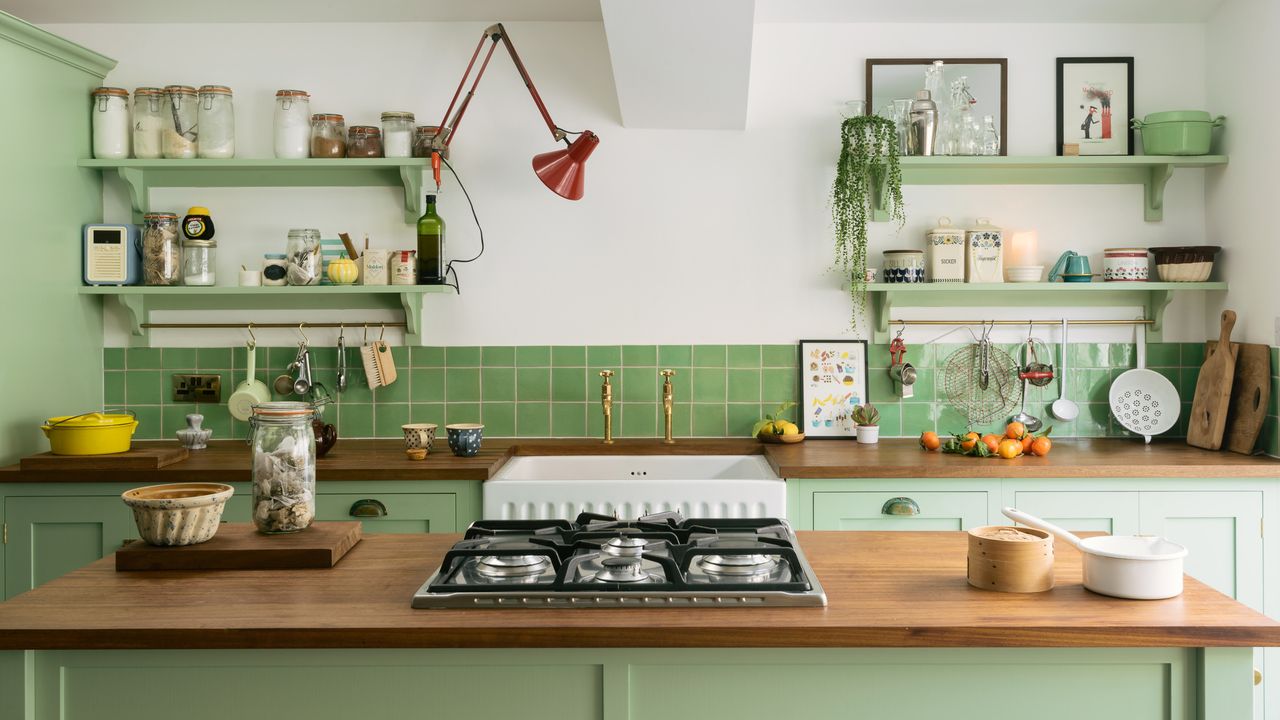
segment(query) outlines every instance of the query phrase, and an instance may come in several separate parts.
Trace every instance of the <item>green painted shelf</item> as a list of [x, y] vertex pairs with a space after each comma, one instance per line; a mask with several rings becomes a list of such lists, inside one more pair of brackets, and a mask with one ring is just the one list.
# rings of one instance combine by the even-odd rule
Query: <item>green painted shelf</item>
[[422, 211], [424, 176], [429, 160], [422, 158], [384, 158], [238, 159], [133, 159], [113, 160], [85, 159], [78, 162], [80, 167], [98, 169], [104, 172], [114, 170], [129, 188], [135, 221], [141, 223], [142, 215], [150, 211], [149, 190], [156, 187], [403, 187], [403, 212], [406, 223], [415, 223]]
[[[1202, 156], [1086, 156], [1064, 157], [1055, 156], [905, 157], [900, 159], [903, 185], [1017, 185], [1040, 184], [1134, 184], [1144, 186], [1144, 218], [1148, 221], [1162, 220], [1165, 187], [1177, 168], [1200, 168], [1224, 166], [1229, 162], [1226, 155]], [[884, 193], [880, 191], [875, 199], [873, 219], [883, 221], [888, 219]]]
[[149, 335], [144, 324], [149, 323], [149, 313], [156, 310], [278, 310], [402, 309], [405, 314], [406, 343], [416, 344], [420, 343], [422, 329], [423, 295], [454, 292], [453, 287], [436, 285], [392, 286], [321, 286], [253, 287], [220, 286], [206, 287], [105, 286], [83, 286], [79, 293], [110, 298], [127, 312], [133, 335], [143, 344], [149, 343]]
[[1161, 339], [1164, 311], [1175, 292], [1196, 291], [1227, 291], [1227, 282], [1180, 283], [1176, 282], [1097, 282], [1084, 283], [1039, 282], [1035, 283], [917, 283], [913, 284], [875, 283], [867, 285], [871, 325], [874, 341], [878, 343], [887, 342], [894, 308], [913, 307], [947, 308], [952, 307], [1004, 307], [1010, 305], [1037, 307], [1081, 307], [1136, 306], [1144, 308], [1144, 317], [1154, 321], [1148, 328], [1148, 340], [1157, 341]]

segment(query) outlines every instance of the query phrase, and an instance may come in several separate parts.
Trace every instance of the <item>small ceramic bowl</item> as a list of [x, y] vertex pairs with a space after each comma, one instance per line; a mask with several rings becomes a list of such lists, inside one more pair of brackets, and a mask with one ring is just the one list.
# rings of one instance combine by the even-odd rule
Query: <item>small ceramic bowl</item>
[[1028, 266], [1009, 266], [1005, 270], [1009, 282], [1018, 283], [1040, 282], [1043, 274], [1044, 265], [1032, 265]]
[[122, 494], [123, 501], [131, 507], [140, 537], [149, 544], [161, 546], [193, 545], [207, 541], [216, 534], [226, 502], [235, 492], [231, 486], [218, 483], [176, 483], [135, 488]]
[[472, 423], [461, 423], [459, 424], [451, 424], [446, 426], [449, 447], [456, 456], [463, 457], [472, 457], [478, 454], [482, 440], [484, 425]]

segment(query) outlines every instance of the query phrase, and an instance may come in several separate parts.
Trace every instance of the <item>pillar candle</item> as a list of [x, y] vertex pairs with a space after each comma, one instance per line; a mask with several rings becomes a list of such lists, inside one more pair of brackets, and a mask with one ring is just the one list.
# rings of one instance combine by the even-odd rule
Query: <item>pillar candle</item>
[[1031, 266], [1039, 264], [1038, 243], [1038, 237], [1036, 231], [1022, 231], [1013, 233], [1006, 249], [1005, 267]]

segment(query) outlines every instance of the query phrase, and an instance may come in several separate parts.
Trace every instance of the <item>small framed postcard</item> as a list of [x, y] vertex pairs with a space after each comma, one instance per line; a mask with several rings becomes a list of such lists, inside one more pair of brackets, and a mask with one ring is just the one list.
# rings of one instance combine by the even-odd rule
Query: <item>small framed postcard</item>
[[800, 392], [801, 402], [798, 414], [802, 431], [807, 437], [822, 438], [851, 438], [855, 436], [855, 425], [852, 418], [854, 407], [867, 402], [868, 376], [868, 343], [864, 340], [801, 340], [800, 345]]
[[1057, 58], [1057, 155], [1134, 155], [1132, 123], [1134, 115], [1134, 57], [1098, 57], [1094, 58]]

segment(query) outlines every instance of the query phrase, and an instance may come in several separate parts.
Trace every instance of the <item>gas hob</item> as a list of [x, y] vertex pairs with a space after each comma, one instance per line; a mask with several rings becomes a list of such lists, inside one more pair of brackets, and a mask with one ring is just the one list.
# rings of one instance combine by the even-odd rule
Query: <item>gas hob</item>
[[826, 606], [826, 596], [789, 526], [781, 519], [685, 519], [676, 511], [626, 521], [584, 512], [574, 520], [498, 520], [473, 522], [463, 539], [447, 552], [440, 566], [414, 595], [413, 608], [454, 608], [681, 607]]

